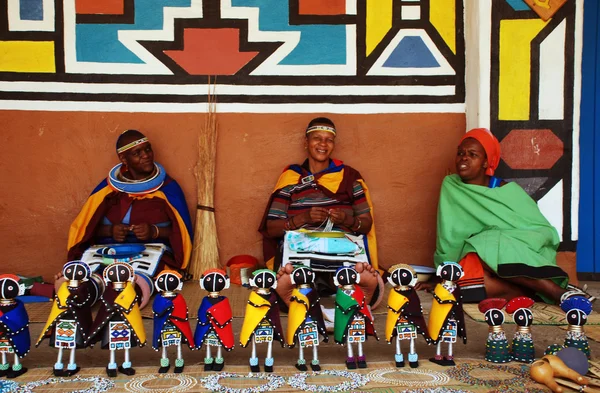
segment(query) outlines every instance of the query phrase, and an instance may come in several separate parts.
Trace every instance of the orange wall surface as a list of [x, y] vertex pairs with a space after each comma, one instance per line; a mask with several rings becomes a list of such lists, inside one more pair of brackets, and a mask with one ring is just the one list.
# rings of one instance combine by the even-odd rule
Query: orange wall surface
[[[284, 114], [218, 114], [219, 128], [216, 175], [215, 206], [222, 264], [236, 254], [250, 254], [262, 259], [261, 238], [257, 230], [269, 196], [280, 173], [286, 165], [304, 161], [303, 131], [310, 118], [326, 115], [336, 123], [338, 134], [334, 156], [359, 170], [370, 188], [374, 204], [381, 266], [386, 267], [399, 263], [431, 265], [435, 244], [437, 199], [442, 178], [452, 169], [456, 143], [465, 130], [465, 114], [392, 114], [370, 115]], [[41, 275], [48, 281], [65, 263], [68, 227], [91, 191], [117, 162], [114, 144], [119, 133], [130, 128], [139, 129], [149, 137], [154, 147], [155, 157], [182, 186], [193, 218], [196, 204], [196, 189], [193, 171], [197, 154], [197, 133], [204, 119], [203, 114], [179, 114], [0, 111], [0, 171], [0, 225], [1, 273], [14, 273], [28, 276]]]

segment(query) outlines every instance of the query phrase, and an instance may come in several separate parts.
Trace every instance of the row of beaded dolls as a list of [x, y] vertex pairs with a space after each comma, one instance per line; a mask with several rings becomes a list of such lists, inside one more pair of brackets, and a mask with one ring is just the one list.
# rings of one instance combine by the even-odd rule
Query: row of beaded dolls
[[[83, 261], [71, 261], [64, 265], [63, 274], [67, 280], [57, 291], [50, 315], [36, 345], [47, 338], [58, 351], [57, 360], [53, 368], [55, 376], [71, 376], [79, 371], [75, 358], [75, 350], [101, 342], [102, 348], [110, 350], [110, 359], [106, 369], [108, 376], [115, 377], [118, 371], [127, 375], [135, 375], [128, 353], [131, 347], [146, 345], [146, 338], [133, 281], [136, 275], [131, 265], [123, 262], [112, 262], [102, 272], [106, 284], [97, 316], [92, 320], [91, 307], [95, 300], [90, 267]], [[191, 330], [186, 302], [180, 293], [183, 283], [179, 272], [165, 270], [156, 277], [155, 286], [158, 292], [153, 303], [154, 324], [151, 344], [156, 351], [162, 350], [159, 372], [165, 374], [171, 367], [166, 348], [175, 345], [177, 352], [174, 372], [181, 373], [184, 367], [182, 343], [193, 349], [206, 348], [205, 370], [221, 371], [224, 366], [223, 350], [230, 351], [234, 346], [231, 307], [227, 298], [219, 293], [229, 287], [229, 279], [224, 271], [216, 269], [204, 272], [199, 285], [208, 292], [198, 310], [198, 322], [194, 335]], [[312, 349], [311, 370], [320, 370], [318, 355], [319, 337], [326, 343], [328, 338], [318, 294], [313, 285], [315, 276], [310, 267], [296, 266], [290, 277], [295, 286], [290, 299], [287, 332], [283, 332], [279, 316], [279, 307], [276, 292], [277, 279], [275, 273], [266, 269], [255, 271], [250, 281], [253, 288], [246, 306], [240, 340], [242, 347], [252, 344], [252, 354], [249, 360], [251, 372], [260, 371], [256, 344], [268, 344], [263, 368], [267, 372], [273, 371], [272, 343], [278, 340], [282, 346], [298, 347], [297, 369], [307, 371], [304, 351]], [[430, 360], [442, 365], [453, 365], [452, 345], [460, 336], [466, 344], [466, 332], [460, 291], [456, 283], [462, 276], [462, 268], [454, 262], [446, 262], [438, 268], [437, 274], [442, 280], [433, 291], [433, 302], [427, 326], [415, 287], [418, 275], [410, 265], [399, 264], [390, 268], [388, 281], [393, 287], [388, 299], [385, 339], [390, 345], [396, 337], [395, 359], [397, 368], [405, 365], [400, 342], [406, 340], [410, 343], [408, 358], [410, 367], [418, 367], [418, 356], [415, 350], [416, 335], [421, 333], [428, 343], [437, 345], [435, 356]], [[507, 302], [502, 299], [488, 299], [479, 305], [490, 327], [485, 358], [492, 362], [505, 362], [510, 360], [533, 361], [533, 343], [529, 327], [532, 321], [531, 298], [518, 298]], [[342, 267], [335, 272], [334, 281], [338, 289], [335, 306], [334, 337], [336, 343], [347, 347], [346, 366], [351, 369], [368, 367], [362, 345], [369, 335], [377, 338], [372, 315], [359, 285], [360, 276], [352, 267]], [[22, 292], [18, 276], [3, 274], [0, 278], [0, 345], [1, 356], [0, 375], [13, 378], [27, 371], [19, 362], [30, 350], [29, 320], [23, 303], [15, 298]], [[589, 348], [582, 327], [591, 309], [591, 303], [583, 297], [575, 296], [561, 302], [570, 325], [564, 345], [580, 348], [589, 356]], [[518, 326], [510, 351], [503, 329], [504, 315], [501, 310], [505, 305]], [[115, 353], [123, 349], [124, 360], [121, 366], [117, 366]], [[69, 361], [65, 370], [62, 359], [64, 350], [70, 350]], [[448, 343], [447, 356], [441, 354], [441, 343]], [[11, 368], [6, 358], [12, 352], [15, 358]]]

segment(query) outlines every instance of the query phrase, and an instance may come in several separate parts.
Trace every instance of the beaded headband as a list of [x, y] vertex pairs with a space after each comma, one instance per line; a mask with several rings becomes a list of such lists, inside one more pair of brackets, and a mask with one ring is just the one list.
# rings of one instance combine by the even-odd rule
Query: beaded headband
[[147, 137], [143, 137], [141, 138], [121, 147], [117, 149], [117, 153], [120, 154], [137, 146], [144, 143], [148, 142], [148, 138]]
[[316, 125], [308, 128], [307, 127], [306, 134], [317, 131], [322, 131], [329, 132], [335, 135], [336, 135], [336, 129], [332, 127], [328, 126], [320, 125]]

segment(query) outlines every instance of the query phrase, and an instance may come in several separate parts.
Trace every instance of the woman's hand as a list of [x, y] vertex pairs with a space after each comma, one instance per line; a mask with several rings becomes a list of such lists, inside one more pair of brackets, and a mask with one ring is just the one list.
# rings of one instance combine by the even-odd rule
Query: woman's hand
[[151, 225], [147, 223], [141, 223], [143, 224], [131, 225], [131, 231], [135, 234], [136, 238], [142, 241], [147, 241], [151, 239], [153, 234], [153, 229]]
[[114, 224], [112, 227], [112, 236], [115, 241], [120, 242], [124, 242], [127, 235], [130, 229], [130, 226], [122, 224]]
[[346, 214], [343, 210], [339, 209], [332, 209], [330, 210], [329, 211], [329, 215], [331, 219], [332, 222], [337, 225], [346, 225], [347, 227], [346, 221], [348, 216]]
[[327, 209], [319, 207], [312, 207], [309, 211], [305, 213], [306, 222], [308, 223], [315, 224], [320, 224], [324, 222], [328, 217], [329, 214]]

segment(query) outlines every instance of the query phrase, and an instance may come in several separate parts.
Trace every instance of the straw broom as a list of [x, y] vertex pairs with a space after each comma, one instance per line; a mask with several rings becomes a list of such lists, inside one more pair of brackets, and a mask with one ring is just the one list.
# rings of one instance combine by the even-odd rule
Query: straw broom
[[219, 246], [215, 219], [214, 200], [214, 192], [216, 157], [217, 131], [216, 98], [215, 94], [216, 78], [212, 81], [209, 75], [208, 82], [208, 94], [207, 99], [208, 107], [204, 123], [200, 128], [198, 139], [198, 159], [194, 171], [197, 183], [197, 209], [194, 237], [194, 244], [189, 271], [197, 280], [205, 270], [215, 268], [221, 268], [219, 257]]

